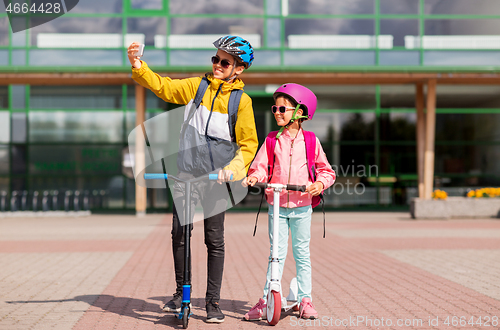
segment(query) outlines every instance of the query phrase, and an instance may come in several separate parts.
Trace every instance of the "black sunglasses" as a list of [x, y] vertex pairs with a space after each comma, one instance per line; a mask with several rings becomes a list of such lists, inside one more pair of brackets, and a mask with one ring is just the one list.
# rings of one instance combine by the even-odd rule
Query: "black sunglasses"
[[273, 114], [274, 114], [279, 110], [280, 113], [284, 114], [287, 110], [288, 109], [295, 109], [295, 107], [278, 106], [274, 105], [271, 108]]
[[219, 60], [221, 59], [217, 56], [213, 56], [211, 59], [212, 63], [214, 64], [218, 64], [220, 61], [220, 65], [225, 69], [229, 68], [232, 64], [227, 60], [225, 59]]

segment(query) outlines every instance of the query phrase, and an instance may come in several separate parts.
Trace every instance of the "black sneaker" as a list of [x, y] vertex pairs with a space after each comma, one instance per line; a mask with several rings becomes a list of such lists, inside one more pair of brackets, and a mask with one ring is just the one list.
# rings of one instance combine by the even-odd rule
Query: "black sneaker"
[[225, 317], [221, 310], [218, 302], [213, 302], [211, 301], [206, 303], [207, 318], [206, 322], [209, 323], [220, 323], [224, 322]]
[[176, 292], [173, 296], [173, 298], [165, 304], [162, 308], [163, 311], [166, 312], [180, 313], [182, 304], [182, 292]]

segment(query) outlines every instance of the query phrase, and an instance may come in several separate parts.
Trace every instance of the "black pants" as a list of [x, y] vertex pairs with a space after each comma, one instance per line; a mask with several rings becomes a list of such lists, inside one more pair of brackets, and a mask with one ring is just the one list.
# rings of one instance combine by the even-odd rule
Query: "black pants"
[[[218, 302], [220, 299], [220, 293], [224, 264], [225, 251], [224, 234], [224, 224], [225, 212], [224, 212], [223, 212], [204, 218], [204, 239], [207, 250], [207, 280], [206, 301]], [[185, 244], [183, 230], [176, 206], [185, 205], [182, 202], [184, 198], [182, 185], [176, 185], [174, 188], [174, 201], [172, 231], [172, 246], [174, 261], [177, 292], [182, 292], [184, 269], [184, 250]], [[220, 185], [215, 182], [201, 182], [193, 187], [191, 197], [191, 214], [193, 217], [196, 203], [200, 200], [205, 215], [214, 213], [214, 209], [221, 210], [225, 210], [227, 190], [226, 185]], [[192, 222], [186, 226], [190, 229], [190, 238], [193, 227]], [[181, 172], [178, 176], [182, 178], [190, 176]], [[189, 269], [191, 274], [191, 255], [189, 261]], [[179, 211], [184, 213], [184, 209]]]

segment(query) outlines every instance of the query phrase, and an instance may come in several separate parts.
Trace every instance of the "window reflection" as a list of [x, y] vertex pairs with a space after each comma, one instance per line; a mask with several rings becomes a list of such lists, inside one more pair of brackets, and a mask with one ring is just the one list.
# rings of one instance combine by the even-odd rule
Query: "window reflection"
[[100, 0], [85, 0], [83, 1], [79, 1], [77, 5], [71, 10], [71, 13], [122, 13], [123, 9], [122, 0], [108, 0], [104, 1]]
[[170, 13], [173, 14], [235, 14], [256, 15], [260, 15], [264, 13], [264, 0], [234, 0], [230, 1], [208, 0], [190, 0], [187, 6], [185, 0], [170, 0], [169, 3]]
[[171, 18], [171, 34], [214, 34], [223, 35], [232, 34], [236, 35], [245, 34], [259, 34], [262, 39], [263, 31], [263, 19], [251, 18]]
[[419, 0], [380, 0], [380, 14], [419, 14]]
[[459, 85], [454, 86], [438, 85], [437, 88], [437, 108], [500, 108], [500, 86], [468, 85], [461, 86]]
[[425, 0], [425, 14], [438, 14], [453, 15], [464, 14], [479, 15], [489, 15], [500, 12], [500, 2], [496, 1], [486, 0], [455, 0], [451, 1], [433, 0]]
[[426, 51], [424, 54], [424, 59], [423, 64], [430, 66], [479, 66], [477, 65], [486, 66], [500, 66], [500, 51]]
[[500, 114], [436, 114], [436, 141], [468, 141], [487, 142], [500, 141], [500, 132], [498, 128], [500, 124]]
[[289, 35], [374, 35], [375, 30], [374, 19], [340, 19], [336, 18], [334, 19], [286, 19], [285, 24], [285, 34], [288, 38]]
[[393, 46], [405, 47], [405, 36], [415, 36], [419, 35], [419, 23], [417, 19], [380, 19], [380, 34], [385, 35], [393, 35]]
[[[8, 17], [0, 17], [0, 46], [7, 46], [9, 43], [9, 22]], [[1, 3], [0, 6], [1, 7], [2, 7]]]
[[29, 115], [30, 124], [29, 129], [29, 135], [30, 141], [37, 142], [59, 142], [63, 141], [68, 142], [98, 142], [117, 143], [123, 141], [123, 114], [120, 112], [113, 112], [109, 111], [97, 112], [84, 111], [80, 112], [70, 112], [56, 111], [52, 112], [46, 111], [32, 111]]
[[425, 20], [425, 35], [455, 35], [459, 36], [466, 35], [498, 35], [498, 31], [500, 31], [500, 19], [438, 19], [434, 20]]
[[333, 15], [348, 14], [374, 14], [375, 3], [374, 0], [351, 0], [347, 1], [343, 0], [317, 0], [313, 1], [295, 0], [287, 0], [289, 9], [289, 14], [329, 14]]
[[389, 113], [384, 113], [380, 114], [380, 140], [387, 141], [405, 141], [414, 143], [416, 138], [416, 116], [415, 112], [410, 113], [404, 112], [393, 112]]
[[121, 109], [121, 86], [32, 86], [30, 89], [30, 107], [33, 109]]
[[131, 18], [127, 19], [127, 33], [132, 34], [141, 34], [145, 35], [145, 44], [151, 46], [155, 44], [155, 35], [166, 35], [166, 17], [148, 17], [146, 18]]
[[10, 112], [8, 111], [0, 111], [0, 143], [6, 143], [10, 142], [10, 122], [11, 124], [10, 116]]
[[10, 160], [9, 155], [9, 151], [8, 146], [2, 145], [0, 145], [0, 175], [4, 175], [9, 174]]
[[158, 10], [163, 8], [163, 1], [161, 0], [131, 0], [131, 5], [133, 9], [154, 9]]
[[0, 109], [4, 109], [8, 108], [8, 90], [7, 86], [0, 86]]

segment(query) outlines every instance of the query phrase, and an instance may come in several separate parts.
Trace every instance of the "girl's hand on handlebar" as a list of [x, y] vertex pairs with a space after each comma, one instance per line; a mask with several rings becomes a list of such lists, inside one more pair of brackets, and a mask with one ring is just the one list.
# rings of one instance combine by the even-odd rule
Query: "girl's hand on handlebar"
[[324, 187], [323, 183], [319, 181], [316, 181], [316, 182], [307, 187], [306, 190], [309, 193], [313, 196], [317, 196], [318, 195], [323, 191]]
[[249, 186], [253, 186], [258, 182], [257, 178], [253, 177], [249, 177], [245, 178], [242, 182], [242, 185], [245, 187]]
[[128, 47], [127, 52], [128, 58], [131, 64], [134, 68], [139, 69], [142, 65], [141, 61], [139, 56], [135, 56], [135, 53], [139, 50], [140, 44], [141, 43], [135, 42], [134, 42]]
[[220, 184], [224, 183], [225, 182], [231, 181], [233, 176], [233, 172], [229, 170], [223, 170], [221, 169], [218, 174], [218, 178], [217, 182]]

